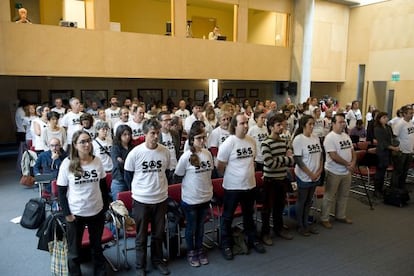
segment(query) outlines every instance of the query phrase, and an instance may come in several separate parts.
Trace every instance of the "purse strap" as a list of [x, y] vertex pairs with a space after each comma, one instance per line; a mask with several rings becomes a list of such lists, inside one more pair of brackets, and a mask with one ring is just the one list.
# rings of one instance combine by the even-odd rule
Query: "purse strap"
[[101, 149], [102, 150], [104, 150], [106, 154], [110, 157], [111, 157], [110, 153], [103, 147], [99, 141], [95, 138], [94, 140], [97, 142]]

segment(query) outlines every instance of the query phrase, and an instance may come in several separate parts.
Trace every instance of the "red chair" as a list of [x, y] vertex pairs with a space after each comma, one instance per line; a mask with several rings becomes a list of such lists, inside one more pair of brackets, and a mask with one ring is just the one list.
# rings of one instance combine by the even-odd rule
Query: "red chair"
[[357, 158], [356, 167], [353, 173], [353, 183], [350, 190], [352, 192], [359, 195], [366, 196], [371, 210], [374, 210], [373, 206], [368, 190], [368, 186], [373, 178], [376, 172], [376, 167], [367, 165], [366, 161], [366, 157], [367, 151], [365, 150], [359, 150], [355, 151]]
[[[216, 179], [212, 179], [213, 191], [213, 196], [211, 212], [212, 217], [213, 221], [213, 227], [218, 230], [217, 231], [218, 239], [217, 237], [217, 242], [220, 243], [221, 232], [220, 231], [221, 219], [223, 211], [223, 207], [224, 189], [222, 185], [223, 185], [223, 178], [218, 178]], [[241, 207], [242, 206], [238, 205], [234, 213], [234, 217], [238, 217], [242, 216], [242, 212]]]
[[[135, 247], [129, 248], [127, 246], [127, 239], [130, 238], [135, 238], [136, 236], [136, 227], [126, 227], [126, 222], [124, 217], [122, 216], [118, 216], [118, 217], [121, 221], [121, 226], [123, 230], [123, 246], [122, 251], [124, 258], [124, 267], [129, 270], [130, 266], [127, 259], [127, 251], [135, 249]], [[117, 200], [119, 200], [123, 202], [128, 212], [132, 212], [133, 205], [132, 192], [130, 191], [121, 191], [123, 192], [119, 192], [117, 196]], [[149, 231], [150, 233], [150, 229], [149, 227]]]

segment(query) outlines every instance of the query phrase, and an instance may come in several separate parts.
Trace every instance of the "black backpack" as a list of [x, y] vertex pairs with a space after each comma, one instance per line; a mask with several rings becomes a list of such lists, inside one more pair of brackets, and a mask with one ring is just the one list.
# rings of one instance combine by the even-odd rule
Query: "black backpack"
[[39, 227], [45, 219], [45, 203], [43, 199], [41, 198], [32, 198], [26, 203], [25, 207], [20, 223], [22, 227], [30, 229], [35, 229], [39, 228]]

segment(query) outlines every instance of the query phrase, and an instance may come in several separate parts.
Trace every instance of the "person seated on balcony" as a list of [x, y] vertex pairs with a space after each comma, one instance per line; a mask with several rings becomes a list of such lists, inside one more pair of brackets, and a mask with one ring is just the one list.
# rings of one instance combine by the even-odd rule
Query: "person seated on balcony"
[[215, 26], [212, 32], [209, 33], [208, 38], [210, 40], [217, 40], [220, 35], [221, 37], [220, 28], [217, 26]]
[[18, 11], [19, 15], [19, 19], [15, 21], [17, 22], [15, 23], [23, 23], [32, 24], [28, 18], [27, 17], [27, 10], [24, 8], [20, 8]]
[[[62, 149], [61, 142], [58, 138], [52, 137], [48, 144], [49, 150], [43, 152], [39, 155], [33, 168], [34, 175], [48, 174], [52, 174], [52, 178], [56, 180], [59, 170], [60, 166], [62, 162], [67, 156], [66, 152]], [[50, 193], [51, 189], [49, 184], [45, 185], [45, 190]]]

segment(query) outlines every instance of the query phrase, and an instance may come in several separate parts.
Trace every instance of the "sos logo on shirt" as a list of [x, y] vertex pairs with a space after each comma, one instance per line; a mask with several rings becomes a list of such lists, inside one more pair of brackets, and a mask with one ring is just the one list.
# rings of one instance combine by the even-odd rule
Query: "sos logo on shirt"
[[80, 123], [80, 118], [76, 118], [78, 119], [72, 119], [72, 125], [79, 125]]
[[200, 166], [195, 166], [195, 173], [200, 173], [208, 171], [211, 171], [212, 169], [212, 165], [210, 161], [201, 161], [200, 164]]
[[75, 175], [75, 184], [84, 184], [96, 182], [99, 182], [98, 174], [96, 170], [94, 169], [90, 171], [84, 171], [83, 170], [82, 175]]
[[321, 152], [322, 151], [320, 145], [318, 144], [312, 144], [314, 145], [309, 145], [307, 146], [308, 150], [308, 151], [310, 154], [315, 153]]
[[249, 158], [253, 157], [253, 151], [251, 147], [246, 148], [242, 147], [244, 148], [240, 148], [236, 150], [237, 155], [237, 159]]
[[150, 173], [157, 172], [161, 172], [162, 165], [162, 161], [160, 160], [154, 161], [156, 160], [153, 160], [149, 161], [145, 161], [142, 163], [143, 173]]
[[347, 149], [352, 147], [352, 145], [350, 141], [348, 140], [343, 140], [345, 141], [340, 141], [339, 143], [341, 151], [342, 150]]

